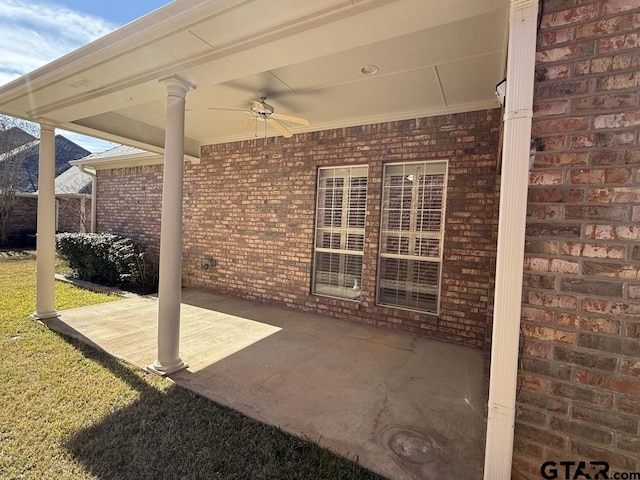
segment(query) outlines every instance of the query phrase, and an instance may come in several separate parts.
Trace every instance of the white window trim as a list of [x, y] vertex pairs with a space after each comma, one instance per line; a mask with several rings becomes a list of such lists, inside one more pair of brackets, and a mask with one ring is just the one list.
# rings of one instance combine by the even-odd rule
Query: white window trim
[[[364, 257], [364, 245], [366, 244], [365, 227], [360, 229], [345, 227], [328, 227], [318, 228], [318, 223], [319, 207], [318, 202], [320, 191], [320, 183], [322, 178], [320, 172], [324, 170], [328, 170], [353, 169], [362, 168], [366, 169], [367, 177], [367, 195], [365, 204], [365, 208], [369, 200], [368, 196], [369, 174], [369, 165], [365, 164], [360, 164], [356, 165], [347, 165], [319, 167], [317, 172], [315, 210], [314, 229], [313, 254], [313, 263], [311, 283], [311, 295], [338, 299], [346, 301], [359, 302], [362, 284], [352, 298], [345, 296], [334, 295], [317, 291], [316, 279], [317, 269], [316, 253], [321, 252]], [[331, 233], [340, 233], [342, 237], [350, 233], [361, 233], [363, 240], [363, 250], [336, 249], [321, 247], [317, 246], [319, 229]], [[344, 195], [343, 199], [343, 209], [344, 219], [349, 218], [344, 207], [348, 205], [348, 195]], [[349, 180], [351, 175], [342, 177]], [[340, 243], [347, 245], [346, 238], [345, 240]]]
[[[447, 194], [449, 163], [449, 159], [430, 159], [430, 160], [403, 162], [390, 162], [383, 164], [383, 175], [381, 183], [380, 212], [380, 225], [378, 247], [378, 251], [375, 301], [377, 306], [407, 311], [416, 312], [427, 315], [440, 316], [442, 284], [444, 238], [446, 217], [447, 201]], [[438, 257], [429, 257], [423, 256], [382, 253], [382, 241], [384, 237], [384, 224], [383, 220], [384, 210], [384, 190], [386, 171], [386, 166], [401, 165], [409, 165], [428, 164], [431, 163], [444, 163], [444, 175], [442, 199], [441, 226], [440, 234], [433, 235], [429, 232], [420, 233], [422, 237], [433, 237], [438, 238], [440, 245]], [[410, 307], [390, 304], [380, 302], [379, 295], [380, 288], [381, 258], [396, 258], [408, 260], [427, 261], [437, 261], [440, 265], [438, 275], [438, 283], [435, 292], [437, 298], [436, 303], [436, 311], [432, 312]], [[413, 230], [413, 237], [418, 238]], [[434, 288], [426, 286], [424, 288]]]

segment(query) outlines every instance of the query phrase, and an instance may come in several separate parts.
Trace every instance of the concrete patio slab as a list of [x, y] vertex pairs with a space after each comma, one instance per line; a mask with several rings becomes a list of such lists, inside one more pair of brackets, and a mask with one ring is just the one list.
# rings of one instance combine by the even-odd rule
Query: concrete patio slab
[[[305, 436], [345, 456], [358, 458], [360, 464], [391, 479], [478, 479], [482, 477], [486, 402], [483, 380], [483, 353], [475, 350], [412, 336], [194, 290], [184, 290], [182, 299], [181, 356], [191, 366], [169, 377], [177, 384], [265, 423], [276, 425], [293, 434]], [[50, 328], [80, 339], [143, 368], [155, 360], [157, 325], [157, 299], [145, 297], [133, 297], [110, 303], [63, 311], [60, 317], [47, 322]]]

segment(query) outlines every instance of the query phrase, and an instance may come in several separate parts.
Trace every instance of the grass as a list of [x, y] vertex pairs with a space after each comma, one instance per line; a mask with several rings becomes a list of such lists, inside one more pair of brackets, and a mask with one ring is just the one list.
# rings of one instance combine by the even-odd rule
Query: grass
[[[379, 477], [344, 458], [335, 455], [312, 442], [291, 436], [276, 428], [263, 425], [179, 387], [82, 344], [54, 333], [28, 316], [35, 308], [35, 259], [28, 254], [18, 255], [0, 255], [0, 479], [277, 479], [374, 479]], [[91, 292], [58, 282], [56, 286], [56, 309], [62, 309], [111, 301], [116, 297]]]

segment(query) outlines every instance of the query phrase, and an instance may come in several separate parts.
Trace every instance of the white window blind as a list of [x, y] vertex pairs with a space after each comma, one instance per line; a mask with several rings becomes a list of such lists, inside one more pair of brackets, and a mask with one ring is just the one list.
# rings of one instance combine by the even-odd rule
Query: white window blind
[[359, 299], [362, 271], [362, 261], [364, 241], [367, 191], [367, 175], [368, 171], [366, 165], [356, 167], [324, 168], [319, 169], [317, 198], [315, 248], [313, 286], [312, 290], [314, 294], [324, 295], [355, 300]]
[[378, 304], [438, 314], [439, 302], [445, 203], [446, 179], [446, 161], [429, 162], [394, 164], [386, 164], [384, 171], [380, 247], [377, 292]]

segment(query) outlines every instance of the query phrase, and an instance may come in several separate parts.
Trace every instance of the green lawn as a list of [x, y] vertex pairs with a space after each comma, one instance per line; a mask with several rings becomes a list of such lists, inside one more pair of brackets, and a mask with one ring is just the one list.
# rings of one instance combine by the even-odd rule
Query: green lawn
[[[35, 261], [32, 255], [8, 255], [0, 251], [0, 479], [271, 479], [373, 479], [379, 477], [311, 442], [291, 436], [278, 429], [265, 426], [181, 388], [77, 342], [54, 333], [28, 316], [35, 308]], [[61, 282], [56, 282], [56, 309], [63, 309], [115, 300], [117, 297], [89, 292]]]

